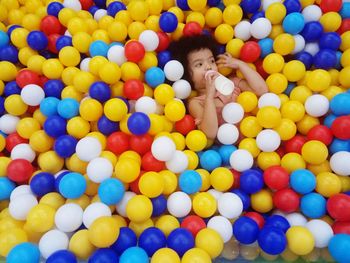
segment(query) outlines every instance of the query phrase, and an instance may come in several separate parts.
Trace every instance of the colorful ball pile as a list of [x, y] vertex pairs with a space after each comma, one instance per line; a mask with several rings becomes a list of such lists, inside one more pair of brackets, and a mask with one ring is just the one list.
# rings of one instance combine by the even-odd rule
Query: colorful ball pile
[[[350, 262], [350, 2], [338, 0], [127, 0], [2, 0], [0, 5], [0, 256], [12, 263], [38, 262], [43, 258], [49, 262], [75, 262], [82, 260], [93, 262], [210, 262], [216, 258], [234, 259], [239, 256], [251, 261], [259, 257], [269, 260], [281, 259], [293, 262], [300, 256], [313, 262], [318, 259]], [[242, 92], [236, 101], [226, 105], [222, 113], [225, 124], [219, 127], [218, 143], [208, 140], [203, 132], [196, 128], [194, 118], [186, 111], [186, 99], [197, 95], [183, 78], [184, 66], [173, 58], [168, 50], [169, 43], [185, 35], [201, 34], [212, 34], [220, 45], [220, 50], [246, 62], [266, 79], [269, 92], [258, 98], [253, 92]], [[236, 71], [237, 77], [243, 77], [242, 72]], [[224, 69], [222, 74], [232, 73]]]

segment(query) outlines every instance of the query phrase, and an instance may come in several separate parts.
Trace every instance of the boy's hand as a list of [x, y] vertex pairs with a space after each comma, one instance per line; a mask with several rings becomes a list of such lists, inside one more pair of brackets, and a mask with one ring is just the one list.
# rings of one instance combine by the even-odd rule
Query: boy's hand
[[216, 92], [215, 86], [214, 82], [215, 78], [219, 76], [219, 73], [215, 71], [211, 71], [207, 73], [205, 77], [206, 81], [206, 93], [207, 97], [214, 98], [214, 96]]
[[226, 52], [226, 53], [218, 55], [218, 59], [216, 62], [219, 68], [226, 67], [232, 68], [235, 69], [239, 69], [240, 65], [243, 62], [240, 60], [232, 57], [232, 55]]

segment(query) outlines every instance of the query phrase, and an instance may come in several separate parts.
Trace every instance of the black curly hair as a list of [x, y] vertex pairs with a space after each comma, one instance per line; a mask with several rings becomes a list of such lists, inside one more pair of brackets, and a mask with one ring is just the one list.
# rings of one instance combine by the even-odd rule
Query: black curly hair
[[184, 69], [184, 74], [183, 79], [187, 80], [193, 88], [193, 83], [190, 74], [188, 66], [189, 66], [188, 56], [191, 52], [196, 51], [203, 49], [210, 49], [213, 54], [215, 59], [219, 53], [218, 49], [219, 45], [211, 35], [201, 34], [202, 35], [185, 36], [181, 37], [178, 41], [173, 41], [170, 45], [168, 49], [170, 51], [172, 59], [178, 60], [183, 65]]

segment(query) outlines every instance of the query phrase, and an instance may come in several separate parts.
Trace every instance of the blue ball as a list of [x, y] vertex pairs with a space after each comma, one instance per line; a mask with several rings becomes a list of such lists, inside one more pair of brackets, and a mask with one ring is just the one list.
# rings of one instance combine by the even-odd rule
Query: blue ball
[[316, 187], [316, 178], [314, 174], [309, 170], [305, 169], [300, 169], [293, 171], [290, 176], [290, 185], [292, 189], [296, 192], [300, 194], [306, 194], [312, 192]]
[[200, 164], [202, 168], [207, 170], [211, 172], [213, 170], [218, 167], [222, 165], [222, 160], [219, 153], [213, 150], [208, 150], [204, 152], [203, 152], [201, 156], [200, 157]]
[[131, 247], [133, 247], [137, 245], [137, 237], [135, 233], [128, 227], [121, 227], [120, 230], [119, 235], [117, 239], [114, 244], [112, 244], [111, 248], [119, 255], [120, 255], [127, 249]]
[[166, 247], [166, 237], [164, 233], [158, 228], [154, 227], [149, 227], [142, 232], [139, 238], [138, 245], [140, 247], [145, 250], [149, 257], [152, 257], [155, 252], [160, 249]]
[[350, 3], [348, 2], [343, 2], [342, 6], [339, 12], [339, 13], [343, 19], [345, 19], [350, 18]]
[[153, 209], [152, 212], [152, 217], [156, 217], [161, 215], [166, 211], [167, 207], [167, 200], [164, 195], [159, 195], [158, 197], [152, 198], [151, 199]]
[[106, 9], [106, 0], [93, 0], [93, 1], [98, 8], [102, 9]]
[[337, 56], [335, 51], [330, 49], [321, 49], [315, 54], [314, 59], [314, 64], [315, 68], [319, 68], [327, 70], [335, 67], [337, 63]]
[[88, 11], [89, 11], [89, 14], [90, 12], [93, 16], [95, 14], [97, 10], [98, 10], [100, 9], [96, 6], [94, 5], [90, 7]]
[[57, 155], [63, 158], [68, 158], [72, 156], [75, 152], [76, 145], [78, 141], [77, 140], [77, 139], [70, 135], [63, 135], [59, 137], [58, 137], [55, 142], [53, 148]]
[[221, 145], [218, 150], [218, 154], [219, 153], [222, 160], [222, 164], [225, 166], [228, 166], [230, 162], [229, 162], [231, 154], [236, 150], [237, 150], [237, 147], [233, 145]]
[[46, 49], [48, 45], [48, 39], [44, 33], [40, 31], [32, 31], [28, 34], [27, 38], [27, 42], [29, 46], [33, 49], [38, 51]]
[[43, 51], [39, 51], [39, 55], [43, 56], [45, 59], [56, 58], [57, 58], [57, 54], [55, 54], [51, 52], [48, 50], [41, 50]]
[[302, 213], [306, 216], [310, 218], [320, 218], [326, 214], [326, 199], [321, 195], [317, 193], [310, 193], [308, 194], [303, 196], [301, 199], [300, 209]]
[[70, 198], [73, 199], [81, 197], [85, 192], [87, 185], [86, 180], [83, 175], [80, 174], [75, 172], [71, 172], [69, 173], [64, 175], [62, 179], [60, 180], [59, 185], [59, 190], [60, 194], [66, 198]]
[[327, 32], [323, 34], [322, 35], [319, 41], [319, 45], [320, 49], [331, 49], [337, 51], [341, 44], [341, 39], [338, 33], [334, 32]]
[[250, 23], [254, 22], [256, 19], [261, 18], [265, 18], [265, 13], [264, 11], [261, 11], [254, 13], [250, 19]]
[[178, 25], [178, 20], [176, 16], [171, 12], [163, 12], [160, 17], [159, 20], [159, 25], [162, 31], [163, 31], [167, 33], [171, 33], [175, 31]]
[[48, 117], [52, 116], [57, 115], [57, 108], [60, 101], [60, 100], [55, 97], [45, 97], [40, 103], [40, 110], [42, 114]]
[[7, 97], [11, 95], [18, 94], [22, 93], [21, 92], [21, 88], [17, 85], [16, 81], [11, 81], [7, 83], [6, 82], [4, 89], [4, 96]]
[[2, 48], [8, 45], [10, 41], [10, 39], [7, 33], [1, 30], [0, 31], [0, 48]]
[[68, 250], [58, 250], [52, 254], [47, 258], [46, 263], [77, 263], [78, 261], [74, 253]]
[[350, 248], [350, 235], [346, 234], [335, 234], [330, 240], [328, 247], [328, 249], [331, 255], [335, 261], [342, 263], [350, 262], [350, 252], [349, 254]]
[[53, 174], [46, 172], [40, 172], [32, 177], [30, 181], [30, 187], [33, 193], [39, 197], [43, 196], [48, 193], [56, 191], [55, 190], [55, 179], [53, 175]]
[[57, 51], [59, 51], [63, 48], [67, 46], [72, 46], [72, 38], [69, 36], [62, 35], [64, 36], [60, 36], [57, 40], [56, 43], [56, 47]]
[[323, 33], [323, 27], [320, 22], [316, 21], [313, 21], [306, 23], [303, 30], [302, 29], [301, 34], [307, 42], [313, 42], [319, 40]]
[[61, 180], [66, 174], [70, 173], [70, 171], [66, 170], [62, 171], [61, 171], [56, 174], [58, 174], [55, 179], [55, 191], [58, 192], [59, 192], [59, 184]]
[[207, 3], [210, 7], [216, 7], [220, 4], [221, 0], [208, 0]]
[[66, 120], [59, 116], [49, 116], [44, 123], [44, 131], [50, 136], [56, 138], [62, 135], [65, 135], [66, 133]]
[[167, 239], [167, 247], [172, 249], [181, 257], [183, 256], [185, 252], [194, 247], [195, 243], [195, 241], [193, 236], [189, 230], [182, 228], [177, 228], [172, 231], [169, 235]]
[[239, 196], [239, 197], [242, 201], [243, 205], [243, 210], [246, 211], [250, 208], [251, 204], [250, 196], [246, 193], [240, 189], [235, 189], [231, 190], [231, 192]]
[[258, 237], [258, 243], [261, 249], [265, 252], [272, 255], [277, 255], [281, 253], [285, 250], [287, 244], [287, 240], [285, 235], [283, 231], [281, 229], [274, 227], [265, 227], [261, 229], [261, 230]]
[[336, 138], [335, 137], [329, 147], [329, 150], [331, 154], [333, 154], [340, 151], [349, 151], [350, 149], [350, 141], [348, 140], [343, 140]]
[[125, 190], [123, 183], [118, 179], [114, 178], [109, 178], [107, 179], [106, 179], [99, 185], [98, 190], [98, 195], [101, 201], [107, 205], [115, 205], [122, 200], [123, 196], [124, 196]]
[[38, 246], [32, 243], [28, 242], [24, 242], [17, 245], [12, 248], [7, 256], [6, 261], [6, 262], [11, 263], [28, 263], [39, 262], [40, 260], [40, 252]]
[[270, 215], [265, 221], [264, 227], [273, 227], [281, 229], [285, 234], [290, 227], [290, 225], [288, 221], [285, 217], [278, 215]]
[[158, 63], [158, 66], [162, 69], [164, 68], [165, 64], [171, 60], [171, 55], [170, 51], [166, 50], [162, 51], [157, 54]]
[[119, 124], [118, 122], [114, 122], [110, 120], [104, 115], [102, 116], [101, 116], [97, 123], [97, 124], [99, 131], [105, 135], [109, 135], [114, 132], [119, 130]]
[[6, 177], [0, 177], [0, 200], [6, 200], [10, 198], [11, 193], [16, 187], [15, 183], [10, 180]]
[[[101, 81], [97, 81], [92, 84], [89, 89], [89, 96], [97, 100], [102, 103], [103, 103], [110, 99], [111, 97], [111, 90], [107, 83]], [[118, 2], [113, 2], [116, 3], [120, 3]]]
[[350, 94], [348, 93], [339, 93], [331, 99], [330, 104], [330, 109], [334, 115], [341, 116], [350, 114]]
[[4, 102], [5, 104], [5, 100], [1, 95], [0, 100], [0, 114], [1, 116], [5, 113], [5, 109]]
[[119, 258], [117, 254], [110, 248], [100, 248], [96, 250], [95, 250], [93, 254], [90, 257], [88, 262], [91, 263], [115, 263], [119, 262]]
[[336, 51], [337, 61], [335, 68], [339, 70], [342, 68], [341, 63], [342, 52], [340, 51]]
[[289, 14], [284, 18], [282, 25], [285, 32], [290, 34], [295, 35], [302, 31], [304, 27], [305, 23], [304, 18], [302, 14], [298, 12], [294, 12]]
[[149, 261], [148, 255], [147, 254], [144, 249], [134, 246], [136, 247], [131, 247], [125, 250], [120, 257], [119, 262], [122, 263], [133, 263], [137, 262], [138, 263], [148, 263]]
[[259, 232], [259, 227], [257, 223], [252, 219], [248, 217], [244, 216], [243, 216], [239, 218], [233, 223], [233, 233], [235, 237], [240, 243], [245, 244], [251, 244], [255, 242], [257, 240]]
[[248, 169], [241, 173], [240, 178], [240, 189], [245, 192], [249, 194], [251, 194], [255, 193], [259, 191], [263, 188], [264, 184], [263, 173], [259, 171], [252, 169]]
[[190, 10], [189, 6], [188, 5], [188, 1], [186, 0], [177, 0], [176, 3], [176, 4], [181, 10], [186, 11]]
[[76, 99], [70, 98], [66, 98], [58, 102], [57, 108], [57, 112], [59, 115], [60, 116], [65, 119], [70, 119], [78, 115], [79, 113], [79, 109], [80, 105], [78, 101]]
[[241, 8], [243, 9], [244, 13], [255, 13], [259, 10], [261, 5], [261, 1], [259, 0], [243, 0], [240, 4]]
[[7, 33], [10, 38], [11, 36], [11, 35], [14, 29], [19, 28], [24, 28], [22, 26], [15, 24], [10, 26], [9, 26], [7, 30]]
[[0, 47], [0, 60], [4, 61], [8, 61], [12, 63], [18, 63], [19, 59], [18, 58], [18, 50], [15, 46], [11, 45], [7, 45], [3, 47]]
[[126, 7], [124, 3], [120, 2], [113, 2], [109, 4], [107, 8], [107, 14], [110, 16], [115, 17], [115, 16], [118, 12], [122, 10], [126, 10]]
[[91, 57], [98, 56], [102, 56], [107, 57], [107, 55], [109, 47], [106, 43], [100, 40], [98, 40], [91, 43], [89, 48], [89, 52], [91, 56]]
[[61, 98], [61, 95], [62, 91], [64, 88], [65, 87], [62, 81], [60, 80], [54, 79], [53, 79], [46, 81], [43, 88], [45, 93], [45, 96], [48, 97], [55, 97], [59, 99]]
[[132, 134], [137, 135], [143, 135], [147, 133], [151, 125], [150, 119], [147, 114], [146, 114], [142, 112], [133, 112], [129, 118], [128, 117], [127, 124], [128, 128]]
[[299, 0], [285, 0], [283, 3], [284, 6], [286, 7], [287, 13], [288, 14], [295, 12], [300, 12], [302, 8], [302, 6]]
[[329, 128], [331, 128], [331, 126], [333, 122], [337, 117], [336, 115], [332, 114], [328, 114], [324, 119], [324, 120], [323, 124]]
[[282, 93], [287, 94], [285, 95], [290, 96], [291, 91], [295, 88], [296, 84], [294, 83], [288, 83], [286, 90]]
[[164, 83], [165, 79], [165, 74], [161, 68], [157, 67], [152, 67], [148, 69], [147, 70], [145, 74], [145, 80], [148, 85], [153, 88], [154, 88], [163, 83]]
[[197, 171], [193, 170], [187, 170], [183, 172], [182, 172], [179, 177], [179, 186], [182, 191], [188, 194], [193, 194], [199, 191], [202, 186], [202, 179], [200, 175]]
[[310, 69], [313, 63], [313, 56], [309, 53], [305, 51], [302, 51], [300, 52], [295, 55], [295, 59], [299, 60], [300, 61], [304, 64], [306, 69]]
[[258, 43], [260, 47], [261, 51], [260, 57], [263, 58], [272, 53], [273, 53], [273, 40], [270, 38], [265, 38], [260, 40], [259, 39]]
[[62, 4], [59, 2], [51, 2], [47, 7], [47, 14], [50, 15], [57, 17], [58, 17], [58, 15], [60, 11], [60, 10], [64, 8], [63, 4]]

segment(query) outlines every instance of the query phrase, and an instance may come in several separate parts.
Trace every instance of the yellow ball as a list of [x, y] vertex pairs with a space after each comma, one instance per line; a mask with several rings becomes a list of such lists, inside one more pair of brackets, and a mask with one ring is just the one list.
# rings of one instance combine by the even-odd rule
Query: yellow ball
[[61, 63], [65, 66], [76, 66], [80, 63], [80, 59], [81, 59], [79, 51], [75, 48], [70, 46], [65, 46], [67, 47], [63, 47], [59, 52], [59, 59]]
[[175, 93], [173, 89], [170, 85], [166, 84], [159, 84], [154, 90], [154, 98], [158, 104], [165, 105], [169, 102], [175, 98]]
[[155, 135], [163, 131], [164, 127], [164, 122], [163, 118], [160, 115], [152, 113], [148, 115], [150, 119], [151, 125], [149, 130], [148, 131], [149, 134], [151, 135]]
[[280, 136], [281, 140], [285, 141], [290, 139], [294, 137], [297, 131], [297, 127], [295, 123], [291, 120], [286, 118], [283, 118], [278, 126], [274, 127], [274, 129]]
[[240, 131], [245, 137], [249, 137], [251, 138], [256, 137], [263, 128], [259, 123], [257, 117], [253, 116], [248, 116], [243, 119], [240, 124]]
[[184, 150], [186, 145], [185, 144], [185, 138], [181, 133], [177, 132], [174, 132], [170, 134], [170, 137], [174, 142], [176, 146], [176, 150], [184, 151], [182, 150]]
[[184, 117], [186, 113], [186, 109], [184, 104], [182, 101], [173, 99], [166, 104], [164, 108], [164, 113], [165, 115], [170, 121], [175, 122], [180, 120]]
[[108, 61], [107, 58], [100, 56], [95, 56], [90, 59], [89, 66], [89, 72], [95, 75], [96, 76], [98, 76], [99, 72], [99, 71], [103, 65], [104, 65], [109, 62]]
[[147, 5], [148, 3], [149, 11], [150, 15], [159, 15], [161, 13], [163, 6], [163, 1], [161, 0], [146, 0]]
[[100, 102], [94, 99], [89, 98], [87, 99], [86, 99], [80, 103], [79, 111], [82, 118], [88, 121], [98, 121], [98, 119], [102, 116], [103, 112], [103, 110], [102, 106]]
[[155, 227], [159, 228], [163, 233], [167, 236], [175, 229], [179, 228], [180, 226], [178, 219], [173, 216], [169, 215], [162, 215], [157, 219], [155, 223]]
[[128, 227], [135, 233], [138, 238], [146, 229], [154, 226], [154, 224], [152, 220], [151, 219], [147, 219], [146, 221], [139, 223], [134, 222], [132, 221], [130, 222]]
[[266, 79], [266, 83], [270, 92], [277, 94], [280, 94], [286, 90], [288, 85], [288, 81], [285, 75], [284, 75], [280, 73], [273, 73]]
[[73, 78], [73, 82], [74, 88], [78, 91], [83, 93], [87, 93], [91, 85], [95, 80], [95, 79], [94, 75], [89, 72], [81, 71], [79, 72], [77, 72]]
[[0, 151], [3, 151], [6, 145], [6, 141], [4, 136], [2, 134], [0, 137]]
[[0, 233], [7, 230], [15, 228], [23, 228], [24, 224], [24, 222], [15, 219], [10, 216], [3, 217], [5, 218], [0, 219], [1, 224], [0, 225]]
[[322, 163], [317, 165], [307, 164], [307, 169], [311, 171], [313, 173], [317, 175], [318, 174], [324, 172], [331, 172], [331, 168], [328, 160], [326, 160], [326, 161]]
[[257, 146], [256, 140], [253, 138], [244, 138], [244, 139], [240, 141], [238, 148], [240, 149], [244, 149], [250, 152], [255, 159], [259, 154], [260, 152], [260, 150]]
[[286, 15], [287, 11], [285, 6], [282, 3], [278, 2], [277, 3], [273, 3], [270, 5], [268, 7], [265, 12], [265, 16], [273, 25], [280, 24], [283, 20]]
[[200, 190], [201, 192], [206, 191], [211, 187], [210, 180], [210, 174], [207, 170], [201, 169], [196, 169], [196, 173], [197, 171], [200, 175], [202, 180], [202, 185]]
[[[197, 168], [199, 163], [199, 158], [197, 154], [193, 151], [189, 150], [184, 150], [186, 151], [182, 151], [186, 154], [188, 161], [188, 165], [187, 169], [188, 169], [192, 170]], [[184, 148], [185, 146], [185, 138], [184, 140]]]
[[17, 74], [17, 69], [15, 65], [10, 62], [6, 61], [0, 61], [0, 70], [1, 74], [0, 76], [0, 80], [8, 82], [9, 81], [11, 81], [15, 79]]
[[298, 101], [295, 101], [291, 100], [282, 105], [281, 110], [282, 118], [286, 118], [291, 120], [294, 122], [300, 121], [304, 116], [305, 114], [305, 109], [302, 103]]
[[283, 69], [283, 73], [290, 82], [295, 82], [303, 78], [305, 74], [306, 70], [305, 66], [301, 61], [297, 60], [293, 60], [287, 63], [286, 63]]
[[336, 174], [329, 172], [324, 172], [317, 174], [316, 181], [316, 191], [325, 197], [330, 197], [341, 192], [342, 190], [342, 184], [340, 179]]
[[[140, 165], [141, 163], [141, 158], [139, 154], [137, 152], [133, 151], [126, 151], [121, 154], [120, 155], [118, 159], [120, 160], [124, 158], [129, 158], [133, 159], [139, 163]], [[116, 156], [115, 157], [116, 159]]]
[[77, 17], [73, 17], [73, 18], [69, 20], [67, 28], [70, 34], [74, 36], [76, 34], [80, 32], [84, 32], [87, 33], [89, 29], [87, 23], [85, 23], [84, 19]]
[[293, 100], [298, 101], [304, 104], [307, 98], [313, 94], [311, 90], [307, 87], [303, 85], [298, 86], [294, 87], [290, 94], [290, 99]]
[[260, 213], [265, 213], [270, 212], [273, 207], [272, 193], [267, 190], [264, 189], [260, 191], [251, 195], [251, 205], [254, 210]]
[[278, 153], [274, 152], [260, 152], [257, 159], [257, 163], [260, 169], [265, 170], [270, 167], [273, 166], [280, 165], [281, 161], [281, 159]]
[[341, 40], [340, 50], [343, 51], [344, 51], [350, 48], [350, 32], [348, 31], [347, 31], [342, 34], [341, 33], [341, 38], [342, 42]]
[[320, 19], [319, 21], [323, 27], [324, 31], [327, 32], [334, 32], [338, 30], [341, 25], [342, 21], [342, 18], [339, 13], [335, 12], [328, 12], [324, 14], [323, 14]]
[[206, 192], [200, 192], [195, 195], [193, 199], [193, 210], [195, 214], [203, 218], [207, 218], [213, 216], [215, 213], [217, 209], [217, 204], [216, 200], [210, 193]]
[[213, 259], [219, 256], [223, 250], [224, 244], [221, 236], [215, 230], [208, 228], [204, 228], [198, 232], [195, 238], [195, 243], [196, 247], [200, 248], [207, 252], [210, 256]]
[[196, 22], [203, 28], [205, 25], [205, 16], [200, 12], [191, 12], [191, 14], [190, 12], [186, 18], [186, 23], [192, 22]]
[[256, 95], [252, 92], [249, 91], [245, 91], [241, 93], [240, 94], [237, 99], [237, 101], [243, 108], [245, 112], [250, 112], [252, 111], [257, 107], [258, 103], [258, 99]]
[[286, 235], [287, 240], [289, 249], [294, 253], [298, 255], [305, 255], [309, 253], [314, 249], [315, 241], [313, 236], [311, 232], [306, 228], [302, 226], [292, 226], [287, 230]]
[[101, 79], [103, 81], [109, 84], [113, 84], [119, 81], [121, 76], [121, 71], [119, 67], [116, 63], [108, 62], [104, 64], [99, 71], [99, 76]]
[[277, 108], [273, 106], [266, 106], [259, 109], [257, 114], [257, 118], [259, 125], [265, 128], [273, 128], [278, 126], [281, 122], [281, 114], [278, 108]]
[[221, 10], [219, 8], [215, 7], [210, 7], [205, 14], [205, 22], [208, 27], [213, 28], [214, 28], [221, 24], [223, 20], [223, 14]]
[[136, 21], [144, 21], [149, 15], [149, 7], [147, 2], [143, 1], [131, 1], [128, 6], [128, 10], [130, 13], [131, 18]]
[[125, 183], [130, 183], [134, 181], [139, 175], [140, 171], [140, 165], [136, 160], [128, 158], [124, 158], [120, 160], [119, 159], [115, 167], [115, 171], [116, 177]]
[[202, 150], [206, 147], [207, 143], [207, 138], [203, 132], [199, 130], [191, 130], [186, 136], [186, 146], [191, 150], [195, 152], [201, 151]]
[[11, 36], [11, 40], [12, 44], [18, 48], [22, 48], [28, 46], [27, 41], [28, 40], [26, 40], [29, 33], [29, 30], [28, 30], [24, 28], [16, 28], [12, 31]]
[[89, 237], [89, 230], [85, 229], [78, 231], [74, 233], [69, 242], [69, 250], [74, 253], [77, 257], [83, 260], [86, 260], [91, 256], [95, 249], [95, 246], [90, 242]]
[[65, 199], [59, 193], [55, 192], [52, 192], [47, 194], [43, 196], [42, 196], [39, 203], [41, 204], [45, 204], [50, 206], [56, 210], [60, 207], [65, 204]]
[[240, 39], [236, 38], [232, 38], [226, 45], [226, 52], [230, 53], [233, 57], [238, 58], [239, 58], [241, 49], [244, 44], [244, 42]]
[[29, 212], [27, 216], [27, 220], [26, 223], [29, 229], [36, 232], [40, 232], [41, 233], [46, 232], [51, 229], [54, 225], [55, 211], [56, 213], [55, 209], [48, 205], [39, 203], [39, 204], [33, 207]]
[[126, 10], [121, 10], [116, 14], [115, 19], [117, 21], [123, 22], [127, 26], [131, 24], [133, 20], [132, 19], [130, 15], [130, 12]]
[[138, 64], [140, 68], [143, 72], [144, 72], [148, 71], [146, 70], [152, 67], [156, 67], [158, 65], [158, 61], [157, 57], [154, 52], [146, 52], [143, 58]]
[[200, 248], [193, 248], [187, 251], [186, 251], [182, 258], [182, 263], [191, 263], [195, 262], [206, 263], [211, 263], [212, 261], [209, 254], [204, 250]]
[[139, 21], [133, 21], [128, 27], [128, 35], [130, 39], [138, 39], [141, 33], [147, 29], [144, 23]]
[[321, 69], [317, 69], [313, 71], [312, 71], [308, 77], [307, 80], [306, 84], [312, 91], [319, 92], [323, 91], [329, 87], [331, 83], [331, 78], [330, 73], [325, 70]]
[[85, 174], [88, 163], [86, 162], [81, 161], [76, 154], [74, 154], [69, 158], [67, 159], [66, 164], [67, 168], [72, 171], [74, 172], [78, 172], [82, 174]]
[[339, 80], [340, 84], [344, 87], [348, 87], [350, 84], [350, 66], [343, 68], [340, 72], [339, 76]]
[[277, 53], [284, 56], [290, 54], [294, 49], [295, 45], [295, 41], [292, 35], [285, 33], [278, 35], [274, 40], [273, 46], [273, 50]]
[[68, 67], [64, 69], [61, 76], [63, 82], [67, 85], [73, 85], [73, 82], [75, 75], [79, 73], [81, 71], [78, 68], [74, 67]]
[[61, 63], [58, 59], [48, 59], [43, 63], [42, 68], [43, 74], [50, 79], [59, 79], [61, 76], [64, 69], [63, 65]]
[[222, 192], [229, 190], [232, 186], [234, 182], [234, 178], [232, 173], [228, 168], [224, 167], [218, 167], [213, 170], [210, 175], [210, 182], [214, 189], [215, 189]]
[[188, 0], [188, 6], [189, 6], [191, 10], [196, 11], [200, 11], [206, 7], [207, 1], [205, 0]]
[[76, 16], [76, 14], [75, 10], [68, 8], [65, 8], [61, 9], [58, 15], [58, 18], [62, 25], [65, 25], [63, 26], [67, 27], [69, 22], [72, 18]]
[[132, 221], [137, 223], [141, 223], [149, 219], [151, 219], [150, 218], [152, 214], [153, 208], [151, 200], [147, 197], [142, 195], [136, 195], [129, 200], [126, 206], [126, 213], [128, 218]]
[[104, 113], [109, 120], [114, 121], [119, 121], [124, 117], [126, 116], [128, 110], [127, 106], [124, 101], [118, 98], [114, 98], [107, 101], [104, 106]]
[[16, 129], [19, 135], [23, 138], [28, 139], [32, 136], [34, 132], [39, 131], [41, 127], [40, 126], [40, 122], [33, 118], [26, 117], [26, 118], [21, 119], [17, 124]]
[[326, 145], [320, 141], [316, 140], [311, 140], [307, 142], [302, 146], [302, 156], [306, 162], [313, 164], [320, 164], [324, 162], [327, 159], [328, 155], [328, 149]]
[[8, 113], [12, 115], [19, 116], [23, 114], [27, 111], [28, 107], [23, 101], [20, 95], [16, 94], [15, 94], [8, 96], [5, 100], [4, 105], [5, 109]]
[[29, 143], [32, 149], [37, 152], [42, 153], [48, 151], [52, 148], [54, 143], [54, 139], [47, 135], [45, 131], [43, 130], [38, 130], [31, 135], [29, 139]]
[[69, 135], [71, 135], [76, 138], [80, 139], [84, 137], [88, 134], [90, 130], [90, 126], [88, 122], [86, 120], [79, 116], [75, 116], [77, 117], [74, 117], [67, 122], [67, 131]]
[[34, 50], [29, 47], [24, 47], [20, 49], [18, 53], [18, 57], [21, 64], [26, 65], [27, 65], [28, 60], [33, 56], [38, 54], [37, 51]]
[[234, 31], [231, 25], [223, 23], [224, 24], [220, 24], [218, 27], [217, 26], [214, 32], [215, 39], [221, 44], [227, 44], [232, 38], [233, 40], [234, 32]]
[[284, 58], [281, 54], [275, 53], [271, 53], [264, 58], [263, 63], [263, 67], [264, 69], [268, 74], [277, 73], [281, 72], [284, 66]]
[[139, 67], [136, 63], [130, 62], [126, 62], [122, 64], [120, 68], [121, 70], [121, 79], [124, 81], [126, 81], [130, 79], [140, 79], [141, 75], [141, 71]]
[[239, 23], [242, 19], [243, 15], [243, 11], [241, 7], [237, 4], [227, 5], [223, 12], [223, 19], [226, 24], [233, 26]]
[[298, 122], [297, 123], [297, 130], [302, 134], [306, 136], [310, 129], [311, 129], [315, 126], [319, 124], [320, 124], [320, 120], [316, 117], [313, 117], [307, 114], [305, 114], [303, 118]]
[[17, 245], [28, 241], [28, 238], [26, 232], [20, 228], [12, 228], [14, 229], [9, 229], [0, 233], [0, 256], [5, 257], [6, 257], [11, 250], [11, 249]]
[[182, 9], [176, 6], [174, 6], [170, 8], [169, 7], [168, 12], [174, 13], [178, 20], [178, 23], [183, 23], [185, 18], [185, 15]]
[[42, 74], [42, 66], [45, 60], [45, 58], [43, 56], [39, 55], [35, 55], [33, 56], [32, 56], [28, 59], [27, 64], [28, 69], [29, 69], [37, 73]]
[[146, 196], [150, 198], [154, 198], [158, 196], [163, 193], [164, 188], [164, 184], [163, 179], [158, 173], [154, 172], [150, 171], [152, 172], [147, 172], [142, 175], [141, 176], [138, 185], [141, 193]]
[[72, 41], [73, 47], [77, 50], [82, 53], [88, 53], [90, 45], [92, 41], [92, 37], [86, 32], [78, 32], [72, 36]]
[[284, 155], [281, 160], [281, 166], [287, 170], [288, 172], [292, 172], [295, 170], [300, 169], [304, 169], [306, 168], [306, 164], [304, 160], [301, 155], [297, 153], [292, 152]]
[[169, 195], [175, 191], [177, 187], [177, 178], [176, 174], [168, 170], [163, 170], [159, 172], [159, 176], [161, 176], [163, 180], [164, 185], [163, 190], [163, 194], [165, 195]]
[[42, 153], [41, 153], [38, 158], [38, 164], [41, 170], [45, 171], [43, 172], [56, 173], [62, 169], [64, 164], [64, 159], [59, 157], [54, 151], [50, 151]]
[[151, 263], [161, 263], [165, 262], [170, 263], [180, 263], [180, 258], [177, 253], [173, 250], [169, 248], [160, 248], [162, 249], [158, 249], [153, 255], [151, 259]]
[[344, 51], [341, 57], [341, 62], [340, 60], [342, 67], [346, 67], [350, 65], [350, 49], [348, 49]]
[[106, 248], [112, 245], [117, 239], [119, 235], [119, 227], [116, 219], [112, 217], [102, 216], [104, 217], [100, 217], [93, 221], [93, 222], [89, 228], [88, 232], [88, 236], [89, 240], [95, 247], [102, 248]]
[[[159, 21], [159, 16], [153, 15], [150, 16], [146, 19], [145, 24], [146, 28], [152, 30], [156, 32], [160, 30]], [[178, 25], [178, 29], [180, 24], [180, 22]]]

